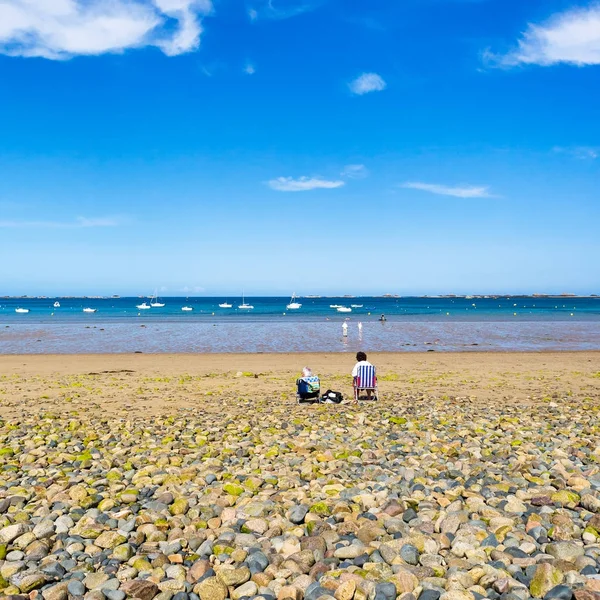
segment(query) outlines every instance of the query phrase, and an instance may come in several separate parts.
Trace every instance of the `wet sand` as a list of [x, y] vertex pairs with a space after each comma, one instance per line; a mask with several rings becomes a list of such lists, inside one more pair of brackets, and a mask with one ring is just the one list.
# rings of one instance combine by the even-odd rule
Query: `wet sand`
[[362, 331], [358, 329], [357, 316], [348, 322], [348, 337], [342, 336], [342, 320], [305, 321], [295, 320], [264, 321], [133, 322], [98, 321], [93, 324], [57, 322], [53, 323], [23, 323], [0, 327], [0, 354], [100, 354], [144, 352], [161, 354], [288, 353], [355, 353], [359, 350], [385, 352], [421, 353], [431, 349], [441, 352], [531, 352], [600, 351], [600, 320], [589, 319], [555, 320], [533, 319], [521, 316], [512, 321], [450, 320], [391, 320], [384, 323], [364, 321]]

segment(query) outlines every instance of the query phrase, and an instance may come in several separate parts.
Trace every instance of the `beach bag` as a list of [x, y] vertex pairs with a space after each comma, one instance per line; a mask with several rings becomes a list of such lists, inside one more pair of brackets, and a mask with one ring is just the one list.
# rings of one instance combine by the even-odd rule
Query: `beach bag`
[[331, 390], [327, 390], [321, 398], [320, 402], [330, 404], [340, 404], [343, 400], [343, 396], [340, 392], [336, 392]]

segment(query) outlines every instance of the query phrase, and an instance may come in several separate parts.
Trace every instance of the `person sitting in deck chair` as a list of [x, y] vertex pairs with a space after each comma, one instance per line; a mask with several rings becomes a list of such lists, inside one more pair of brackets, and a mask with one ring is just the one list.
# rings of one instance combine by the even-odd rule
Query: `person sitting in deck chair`
[[376, 373], [376, 369], [367, 359], [367, 355], [363, 352], [358, 352], [356, 356], [357, 362], [352, 371], [354, 392], [354, 401], [358, 403], [359, 397], [361, 392], [366, 392], [367, 396], [367, 400], [371, 400], [372, 396], [376, 400], [378, 400], [378, 395]]
[[318, 402], [320, 394], [320, 381], [318, 377], [313, 375], [312, 370], [308, 367], [304, 367], [302, 371], [302, 377], [297, 380], [297, 393], [296, 395], [298, 403], [307, 402]]

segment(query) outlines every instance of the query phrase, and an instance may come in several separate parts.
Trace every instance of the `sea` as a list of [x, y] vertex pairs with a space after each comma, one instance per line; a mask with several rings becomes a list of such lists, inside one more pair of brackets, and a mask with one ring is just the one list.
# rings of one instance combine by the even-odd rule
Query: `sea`
[[[240, 309], [241, 298], [170, 297], [159, 300], [166, 306], [147, 310], [137, 308], [144, 302], [151, 303], [149, 298], [130, 297], [98, 298], [0, 298], [0, 354], [89, 353], [118, 353], [127, 352], [160, 353], [325, 352], [383, 351], [398, 352], [515, 351], [549, 351], [600, 350], [600, 297], [545, 296], [425, 297], [304, 297], [297, 300], [303, 305], [297, 310], [288, 310], [289, 297], [246, 297], [253, 309]], [[338, 312], [336, 305], [350, 308], [352, 312]], [[218, 307], [225, 302], [232, 304], [232, 308]], [[28, 309], [28, 313], [17, 313], [16, 308]], [[96, 312], [84, 312], [85, 307]]]

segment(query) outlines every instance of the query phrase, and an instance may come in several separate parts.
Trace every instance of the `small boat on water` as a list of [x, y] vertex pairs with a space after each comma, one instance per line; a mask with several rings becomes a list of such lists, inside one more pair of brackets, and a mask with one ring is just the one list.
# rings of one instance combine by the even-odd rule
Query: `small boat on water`
[[364, 305], [360, 304], [362, 305], [355, 304], [351, 304], [351, 307], [354, 308], [363, 308]]
[[17, 313], [21, 313], [25, 314], [30, 312], [29, 309], [21, 308], [16, 308], [15, 311]]
[[329, 306], [331, 307], [329, 308], [336, 309], [337, 309], [341, 307], [341, 305], [333, 304]]
[[157, 291], [155, 289], [155, 292], [151, 299], [150, 306], [154, 308], [161, 308], [165, 306], [165, 303], [161, 303], [157, 295]]
[[190, 311], [193, 311], [193, 307], [185, 306], [180, 310], [188, 312]]
[[290, 303], [285, 307], [289, 310], [297, 310], [301, 308], [303, 304], [296, 302], [296, 298], [295, 293], [294, 293], [291, 298]]
[[254, 306], [246, 303], [245, 300], [244, 293], [242, 299], [242, 304], [240, 305], [238, 305], [238, 309], [246, 310], [250, 310], [254, 309]]
[[137, 305], [136, 304], [136, 308], [140, 310], [147, 310], [151, 308], [152, 307], [145, 302], [141, 303], [143, 304]]
[[344, 313], [348, 313], [352, 312], [352, 308], [343, 306], [339, 306], [337, 309], [338, 312]]
[[220, 303], [219, 306], [221, 308], [228, 309], [233, 307], [233, 305], [227, 302], [223, 302], [225, 303]]
[[97, 312], [97, 309], [91, 308], [85, 308], [84, 307], [83, 312], [88, 313], [93, 313]]
[[55, 301], [53, 305], [54, 308], [60, 308], [60, 306], [61, 306], [59, 301]]

